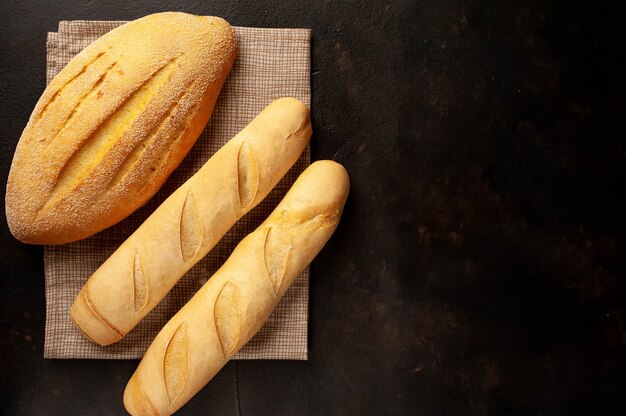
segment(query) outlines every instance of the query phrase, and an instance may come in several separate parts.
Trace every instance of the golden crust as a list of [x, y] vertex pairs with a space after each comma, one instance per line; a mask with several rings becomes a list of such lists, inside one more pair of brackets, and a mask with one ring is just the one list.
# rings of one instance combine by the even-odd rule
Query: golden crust
[[24, 242], [36, 244], [60, 244], [85, 238], [120, 221], [145, 203], [162, 185], [196, 141], [211, 115], [215, 102], [236, 55], [236, 42], [233, 30], [224, 19], [177, 13], [159, 13], [125, 24], [103, 36], [77, 55], [48, 86], [36, 106], [18, 144], [7, 183], [6, 208], [8, 224], [14, 236]]
[[[71, 308], [71, 314], [75, 322], [88, 337], [101, 345], [107, 345], [117, 341], [128, 332], [150, 311], [157, 305], [183, 275], [211, 250], [232, 225], [264, 199], [297, 160], [307, 145], [312, 132], [309, 110], [303, 103], [293, 98], [282, 98], [272, 102], [240, 132], [211, 157], [200, 170], [168, 197], [152, 214], [100, 267], [88, 280]], [[240, 203], [244, 194], [245, 204]], [[85, 297], [89, 303], [81, 301]], [[106, 331], [110, 327], [116, 331]]]
[[[304, 171], [281, 202], [263, 224], [241, 241], [224, 264], [174, 317], [167, 323], [156, 337], [127, 385], [124, 395], [124, 405], [131, 415], [142, 415], [152, 411], [161, 416], [172, 414], [190, 400], [262, 326], [296, 277], [319, 252], [336, 229], [349, 191], [349, 178], [342, 165], [329, 161], [317, 161]], [[176, 338], [179, 328], [184, 325], [185, 332], [184, 359], [169, 360], [171, 340]], [[174, 400], [169, 396], [167, 373], [174, 374], [185, 381], [178, 384]], [[280, 282], [276, 280], [268, 270], [267, 264], [281, 264]], [[268, 228], [282, 236], [268, 248]], [[289, 251], [285, 259], [283, 251]]]

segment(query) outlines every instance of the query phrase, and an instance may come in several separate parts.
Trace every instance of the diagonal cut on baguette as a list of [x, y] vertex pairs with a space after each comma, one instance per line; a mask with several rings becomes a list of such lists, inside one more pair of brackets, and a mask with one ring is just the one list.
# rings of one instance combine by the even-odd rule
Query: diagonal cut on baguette
[[95, 41], [75, 57], [53, 80], [41, 96], [18, 143], [8, 180], [6, 196], [6, 215], [11, 232], [20, 241], [35, 244], [61, 244], [86, 238], [122, 220], [147, 202], [162, 185], [193, 145], [209, 120], [219, 93], [236, 56], [237, 46], [233, 28], [221, 18], [169, 12], [150, 15], [118, 27]]
[[308, 107], [294, 98], [282, 98], [272, 102], [240, 132], [211, 157], [200, 170], [168, 197], [153, 213], [101, 266], [88, 280], [79, 293], [71, 309], [71, 318], [87, 337], [101, 345], [107, 345], [118, 341], [155, 307], [185, 273], [211, 250], [234, 223], [263, 200], [297, 160], [308, 144], [312, 131]]
[[349, 179], [344, 167], [332, 161], [317, 161], [304, 171], [275, 210], [257, 229], [242, 240], [225, 263], [191, 299], [163, 328], [153, 341], [125, 389], [124, 404], [130, 415], [171, 415], [191, 399], [261, 327], [295, 278], [320, 251], [337, 227], [349, 189]]

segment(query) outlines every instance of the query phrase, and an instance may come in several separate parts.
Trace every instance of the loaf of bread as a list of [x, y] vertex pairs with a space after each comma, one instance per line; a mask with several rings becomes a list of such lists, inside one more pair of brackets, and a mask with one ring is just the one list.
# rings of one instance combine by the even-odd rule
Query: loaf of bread
[[295, 98], [282, 98], [273, 102], [246, 127], [210, 158], [201, 169], [170, 196], [154, 212], [89, 279], [80, 292], [71, 309], [71, 317], [87, 337], [101, 345], [107, 345], [117, 341], [132, 329], [149, 311], [153, 309], [188, 270], [210, 251], [235, 222], [260, 202], [272, 189], [296, 161], [307, 145], [312, 132], [308, 108]]
[[75, 57], [51, 82], [36, 105], [17, 147], [8, 180], [6, 196], [6, 213], [10, 230], [17, 239], [32, 244], [60, 244], [85, 238], [122, 220], [149, 200], [189, 151], [208, 121], [221, 88], [235, 58], [237, 46], [233, 30], [225, 20], [215, 17], [203, 17], [180, 13], [161, 13], [147, 16], [114, 29], [93, 43]]
[[167, 323], [154, 340], [128, 384], [124, 394], [124, 405], [131, 415], [171, 415], [193, 397], [261, 327], [295, 278], [318, 253], [336, 229], [349, 189], [348, 175], [341, 165], [330, 161], [318, 161], [304, 171], [284, 198], [264, 223], [242, 240], [225, 263], [175, 316]]

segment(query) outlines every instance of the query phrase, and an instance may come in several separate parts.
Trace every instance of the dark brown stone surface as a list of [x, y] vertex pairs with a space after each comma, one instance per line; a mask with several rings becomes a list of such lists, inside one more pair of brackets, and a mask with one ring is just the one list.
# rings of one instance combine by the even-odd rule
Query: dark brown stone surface
[[[625, 243], [626, 121], [626, 7], [619, 2], [569, 1], [351, 1], [279, 2], [155, 1], [151, 2], [59, 0], [55, 2], [4, 0], [0, 1], [0, 189], [3, 195], [11, 159], [20, 134], [44, 86], [45, 36], [63, 19], [132, 19], [155, 11], [174, 10], [223, 16], [234, 25], [313, 28], [313, 158], [343, 162], [351, 176], [352, 192], [337, 233], [312, 265], [309, 362], [232, 362], [179, 414], [262, 415], [626, 415], [626, 248]], [[137, 363], [108, 361], [54, 361], [42, 359], [45, 310], [42, 249], [14, 241], [3, 217], [0, 226], [0, 413], [24, 415], [123, 414], [122, 392]]]

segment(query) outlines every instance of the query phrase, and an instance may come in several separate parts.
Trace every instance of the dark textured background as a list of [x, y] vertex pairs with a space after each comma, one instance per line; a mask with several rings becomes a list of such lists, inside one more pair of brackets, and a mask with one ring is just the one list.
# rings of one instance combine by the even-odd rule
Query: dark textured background
[[[166, 9], [218, 15], [237, 25], [268, 27], [309, 27], [313, 29], [313, 158], [330, 158], [345, 164], [352, 178], [352, 192], [339, 230], [312, 266], [309, 362], [231, 362], [180, 414], [193, 415], [626, 415], [626, 250], [625, 243], [626, 123], [626, 7], [615, 1], [374, 1], [205, 1], [40, 1], [0, 0], [0, 186], [3, 193], [15, 144], [44, 86], [45, 36], [63, 19], [131, 19]], [[122, 415], [122, 390], [138, 362], [42, 360], [45, 307], [41, 248], [19, 244], [10, 235], [3, 217], [0, 226], [0, 413], [14, 415]]]

